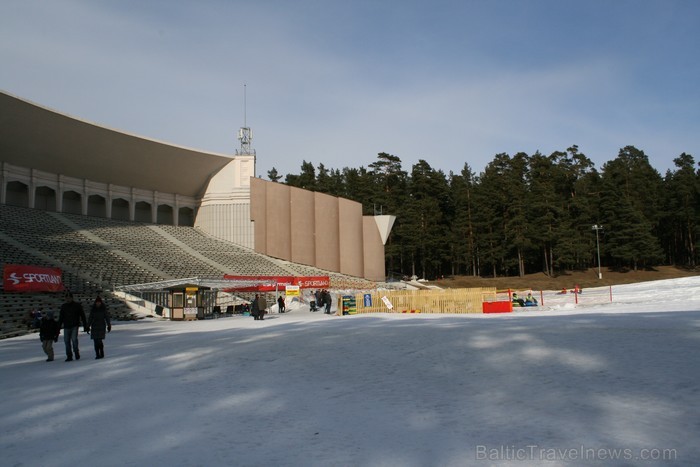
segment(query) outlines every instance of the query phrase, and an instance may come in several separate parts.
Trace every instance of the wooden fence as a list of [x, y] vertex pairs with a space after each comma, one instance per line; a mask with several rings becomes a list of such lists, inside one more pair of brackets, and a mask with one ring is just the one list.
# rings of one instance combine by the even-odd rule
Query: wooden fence
[[[452, 314], [471, 313], [482, 313], [482, 303], [486, 300], [494, 300], [496, 296], [496, 288], [466, 288], [464, 289], [441, 289], [408, 291], [404, 290], [396, 291], [385, 290], [360, 293], [355, 295], [357, 313], [371, 313], [375, 312]], [[383, 299], [384, 296], [392, 306], [391, 310]]]

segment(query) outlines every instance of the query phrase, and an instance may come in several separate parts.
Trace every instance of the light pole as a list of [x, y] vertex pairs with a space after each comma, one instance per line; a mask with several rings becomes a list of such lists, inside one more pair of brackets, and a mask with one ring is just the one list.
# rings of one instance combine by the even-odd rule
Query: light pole
[[600, 257], [599, 238], [599, 230], [603, 230], [603, 226], [596, 224], [592, 226], [592, 230], [595, 230], [596, 234], [597, 255], [598, 263], [598, 278], [602, 280], [601, 265]]

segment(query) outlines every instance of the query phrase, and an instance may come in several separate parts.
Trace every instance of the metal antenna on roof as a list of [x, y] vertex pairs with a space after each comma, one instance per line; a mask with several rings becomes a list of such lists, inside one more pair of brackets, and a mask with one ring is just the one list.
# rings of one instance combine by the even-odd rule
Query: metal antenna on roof
[[236, 151], [236, 155], [255, 155], [255, 150], [251, 146], [253, 137], [251, 128], [247, 126], [247, 86], [248, 85], [244, 84], [244, 125], [239, 130], [238, 135], [238, 139], [240, 142], [240, 149]]

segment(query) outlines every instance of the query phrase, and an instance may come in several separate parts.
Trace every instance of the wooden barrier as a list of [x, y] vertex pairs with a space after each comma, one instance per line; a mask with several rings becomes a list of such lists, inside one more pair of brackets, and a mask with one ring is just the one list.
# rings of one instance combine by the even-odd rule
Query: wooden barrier
[[[416, 313], [418, 309], [421, 314], [427, 313], [438, 314], [442, 313], [449, 314], [482, 313], [482, 304], [485, 299], [494, 300], [496, 296], [496, 288], [471, 288], [467, 289], [441, 289], [408, 291], [404, 290], [396, 291], [375, 291], [356, 294], [357, 313], [372, 313], [383, 312], [406, 313]], [[391, 310], [383, 299], [384, 296], [392, 306]], [[368, 294], [372, 298], [368, 301], [364, 299]]]

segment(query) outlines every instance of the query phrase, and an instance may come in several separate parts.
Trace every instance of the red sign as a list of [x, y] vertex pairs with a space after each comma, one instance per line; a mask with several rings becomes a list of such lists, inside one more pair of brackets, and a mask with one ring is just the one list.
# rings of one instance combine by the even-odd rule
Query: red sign
[[329, 276], [305, 276], [303, 277], [296, 277], [297, 283], [301, 288], [314, 288], [325, 289], [330, 288], [330, 280]]
[[6, 292], [57, 292], [65, 290], [62, 280], [62, 272], [60, 268], [48, 268], [26, 265], [17, 265], [7, 264], [4, 266], [3, 287]]
[[250, 286], [244, 286], [238, 285], [234, 286], [229, 290], [233, 290], [241, 292], [268, 292], [278, 290], [283, 290], [286, 284], [292, 284], [294, 277], [292, 276], [248, 276], [228, 275], [224, 275], [224, 279], [228, 280], [250, 282], [260, 282], [259, 284]]
[[330, 280], [328, 276], [304, 276], [300, 277], [290, 276], [252, 276], [224, 275], [224, 279], [242, 281], [257, 281], [266, 282], [255, 286], [239, 287], [232, 287], [231, 290], [242, 291], [253, 291], [266, 292], [285, 289], [286, 285], [297, 285], [301, 288], [330, 288]]

